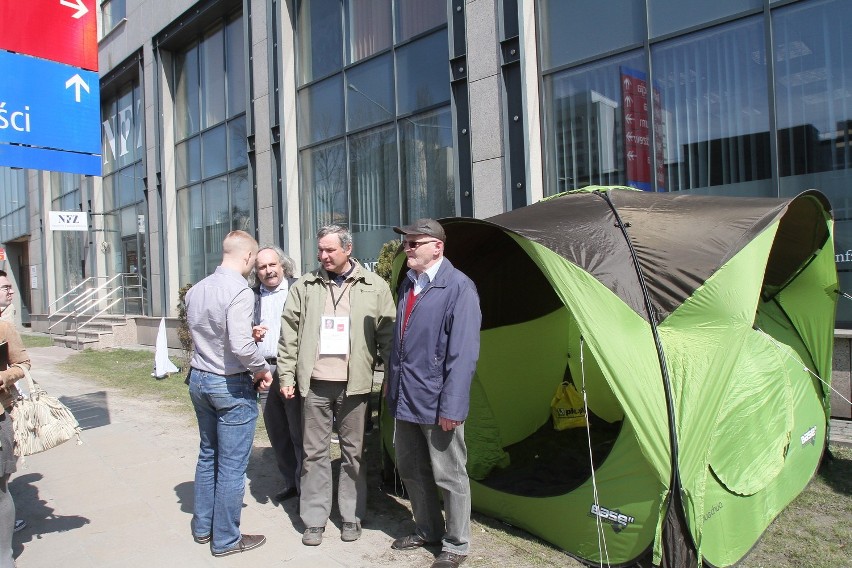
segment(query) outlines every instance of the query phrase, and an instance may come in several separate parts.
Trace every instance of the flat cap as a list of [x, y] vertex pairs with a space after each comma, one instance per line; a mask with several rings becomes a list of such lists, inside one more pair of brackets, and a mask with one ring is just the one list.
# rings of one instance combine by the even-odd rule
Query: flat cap
[[421, 218], [408, 225], [392, 228], [396, 233], [406, 235], [414, 235], [421, 234], [430, 236], [442, 241], [446, 242], [446, 235], [444, 229], [438, 221], [430, 218]]

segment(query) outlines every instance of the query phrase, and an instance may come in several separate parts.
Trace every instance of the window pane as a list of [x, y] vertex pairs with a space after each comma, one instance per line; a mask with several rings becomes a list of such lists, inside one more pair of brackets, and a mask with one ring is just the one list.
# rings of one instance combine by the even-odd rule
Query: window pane
[[136, 132], [133, 101], [133, 91], [129, 89], [119, 97], [117, 104], [117, 118], [116, 122], [118, 139], [116, 148], [119, 167], [123, 167], [137, 160], [134, 135]]
[[201, 196], [201, 189], [200, 185], [177, 192], [177, 216], [180, 224], [178, 234], [179, 271], [181, 284], [196, 283], [206, 276], [204, 264], [204, 249], [203, 210]]
[[136, 196], [134, 178], [134, 167], [121, 169], [114, 177], [116, 177], [116, 207], [122, 207], [137, 201]]
[[[841, 0], [790, 5], [773, 11], [773, 36], [776, 77], [775, 91], [777, 104], [778, 150], [781, 196], [793, 196], [808, 188], [817, 188], [828, 196], [832, 204], [835, 218], [834, 236], [838, 274], [842, 290], [852, 288], [852, 169], [852, 57], [852, 37], [848, 32], [852, 23], [852, 3]], [[841, 301], [838, 305], [837, 320], [845, 326], [852, 326], [852, 302]]]
[[227, 78], [228, 100], [228, 118], [246, 111], [246, 67], [244, 42], [243, 19], [241, 17], [227, 25], [226, 29], [227, 39]]
[[401, 180], [403, 191], [403, 217], [402, 222], [407, 223], [417, 218], [430, 217], [435, 218], [455, 216], [455, 194], [452, 128], [452, 117], [449, 107], [399, 121], [401, 153]]
[[339, 141], [302, 151], [300, 158], [303, 177], [301, 207], [301, 221], [303, 246], [302, 253], [307, 265], [309, 259], [316, 259], [316, 231], [319, 227], [333, 223], [348, 227], [348, 210], [346, 188], [346, 173], [345, 150], [343, 142]]
[[196, 136], [176, 146], [175, 153], [176, 186], [179, 188], [192, 183], [196, 183], [201, 180], [201, 159], [200, 138]]
[[395, 129], [393, 125], [353, 136], [349, 140], [349, 160], [351, 204], [351, 227], [359, 258], [375, 258], [383, 243], [393, 238], [392, 227], [399, 223], [399, 198], [397, 156]]
[[723, 185], [726, 194], [773, 195], [771, 179], [767, 77], [763, 27], [761, 18], [750, 18], [731, 25], [722, 26], [674, 41], [662, 43], [652, 48], [652, 61], [655, 72], [655, 89], [661, 90], [660, 124], [656, 127], [665, 133], [664, 155], [663, 186], [671, 191], [704, 188]]
[[228, 122], [228, 151], [229, 155], [228, 164], [228, 169], [235, 169], [247, 165], [248, 161], [248, 148], [246, 140], [246, 120], [244, 116]]
[[225, 116], [225, 88], [224, 33], [221, 28], [205, 38], [201, 45], [201, 78], [202, 128], [210, 127], [224, 120]]
[[198, 66], [198, 50], [197, 45], [176, 56], [175, 61], [175, 80], [176, 84], [175, 107], [175, 140], [180, 140], [194, 133], [198, 132], [200, 123]]
[[117, 151], [116, 150], [119, 126], [115, 102], [114, 98], [102, 103], [101, 108], [101, 129], [102, 151], [102, 175], [106, 176], [112, 172], [116, 166]]
[[[627, 85], [632, 84], [627, 78], [645, 75], [644, 57], [635, 53], [552, 75], [545, 78], [547, 168], [548, 172], [546, 194], [550, 195], [590, 185], [626, 185], [628, 181], [628, 143], [634, 153], [629, 157], [636, 162], [635, 136], [641, 130], [647, 135], [647, 112], [643, 124], [624, 108], [622, 102], [627, 94]], [[645, 176], [632, 176], [631, 181], [650, 182], [650, 166], [645, 163]], [[643, 109], [645, 101], [640, 96], [631, 108]], [[625, 116], [629, 116], [630, 126], [625, 126]], [[647, 145], [642, 157], [648, 158]], [[643, 78], [636, 81], [647, 84]]]
[[349, 33], [347, 51], [347, 63], [353, 63], [390, 47], [392, 43], [391, 14], [391, 0], [346, 0]]
[[203, 183], [205, 248], [206, 275], [212, 273], [222, 260], [222, 243], [225, 237], [230, 231], [230, 220], [227, 177], [220, 177]]
[[247, 170], [241, 170], [230, 174], [231, 200], [231, 230], [243, 230], [253, 235], [255, 227], [253, 215], [254, 208], [253, 199], [253, 193], [249, 183]]
[[341, 7], [339, 0], [306, 0], [298, 3], [298, 57], [300, 85], [309, 82], [329, 74], [342, 68], [343, 42], [342, 34]]
[[762, 7], [764, 0], [714, 0], [710, 2], [685, 2], [681, 0], [648, 0], [649, 22], [652, 37], [657, 37], [675, 32], [740, 13], [744, 11]]
[[202, 162], [203, 168], [202, 176], [204, 179], [227, 171], [226, 136], [226, 126], [222, 125], [202, 134], [201, 139]]
[[398, 113], [404, 114], [433, 105], [449, 101], [450, 95], [449, 56], [447, 35], [444, 30], [421, 39], [396, 51], [397, 57]]
[[342, 76], [338, 75], [331, 78], [301, 90], [298, 95], [300, 120], [299, 137], [300, 146], [334, 137], [343, 133], [344, 119], [344, 107], [342, 97]]
[[387, 54], [364, 63], [346, 71], [347, 87], [347, 95], [348, 129], [352, 130], [373, 124], [394, 119], [393, 71], [391, 55]]
[[[605, 10], [599, 0], [538, 0], [538, 21], [541, 32], [540, 43], [542, 66], [545, 70], [550, 69], [622, 48], [641, 45], [645, 39], [645, 8], [643, 0], [607, 0]], [[697, 2], [685, 3], [692, 9]]]
[[447, 20], [447, 5], [444, 1], [428, 0], [397, 0], [397, 42], [403, 42], [414, 36], [438, 26], [446, 24]]

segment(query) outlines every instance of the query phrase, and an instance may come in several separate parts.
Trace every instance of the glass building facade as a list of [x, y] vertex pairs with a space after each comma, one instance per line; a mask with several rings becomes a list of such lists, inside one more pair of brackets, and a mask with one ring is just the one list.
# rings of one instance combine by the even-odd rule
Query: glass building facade
[[333, 223], [349, 227], [354, 235], [355, 255], [362, 259], [375, 258], [383, 243], [395, 237], [390, 227], [426, 215], [440, 217], [454, 215], [456, 208], [446, 3], [409, 0], [305, 0], [297, 3], [296, 19], [297, 93], [303, 271], [315, 267], [317, 227]]
[[[836, 256], [842, 287], [852, 288], [852, 224], [848, 208], [852, 174], [850, 142], [852, 126], [852, 37], [847, 31], [852, 23], [852, 3], [843, 0], [779, 1], [766, 4], [760, 0], [726, 0], [712, 3], [669, 0], [618, 0], [605, 12], [595, 0], [537, 0], [540, 67], [543, 90], [543, 146], [546, 196], [590, 184], [627, 185], [650, 191], [689, 191], [701, 194], [784, 197], [814, 188], [827, 194], [834, 208]], [[839, 304], [838, 323], [842, 326], [852, 325], [852, 304]]]

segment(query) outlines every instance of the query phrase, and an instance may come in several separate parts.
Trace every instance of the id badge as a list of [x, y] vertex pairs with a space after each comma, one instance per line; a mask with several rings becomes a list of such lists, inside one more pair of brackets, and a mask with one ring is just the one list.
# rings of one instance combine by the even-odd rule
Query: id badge
[[348, 317], [322, 316], [321, 320], [320, 341], [320, 355], [348, 355], [349, 343], [349, 329], [350, 325]]

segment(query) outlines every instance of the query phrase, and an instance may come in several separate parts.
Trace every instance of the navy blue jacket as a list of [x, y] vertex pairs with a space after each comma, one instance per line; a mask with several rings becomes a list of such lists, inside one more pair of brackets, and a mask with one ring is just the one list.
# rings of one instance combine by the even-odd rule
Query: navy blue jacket
[[465, 421], [469, 410], [470, 387], [479, 356], [481, 316], [478, 294], [472, 281], [444, 258], [435, 278], [416, 298], [404, 334], [403, 329], [407, 298], [413, 283], [409, 278], [405, 278], [399, 289], [397, 313], [392, 350], [388, 368], [387, 405], [391, 415], [400, 420], [423, 424], [437, 424], [439, 417], [457, 421]]

